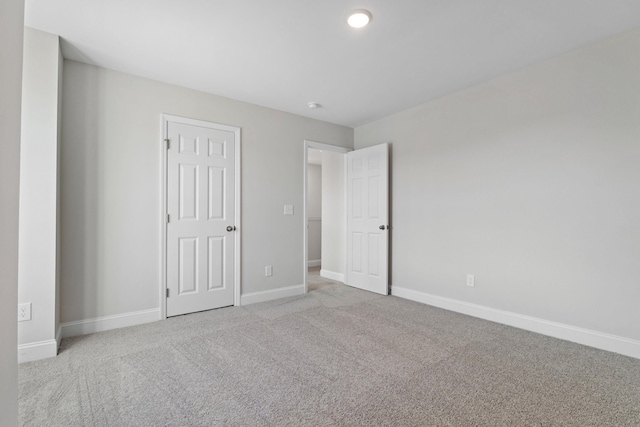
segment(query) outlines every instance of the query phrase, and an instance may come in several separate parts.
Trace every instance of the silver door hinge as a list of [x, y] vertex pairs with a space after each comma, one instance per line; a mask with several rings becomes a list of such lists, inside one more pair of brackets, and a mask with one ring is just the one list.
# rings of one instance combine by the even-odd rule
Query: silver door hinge
[[169, 150], [170, 148], [170, 139], [164, 139], [164, 141], [166, 145], [166, 149]]
[[171, 222], [170, 221], [170, 216], [171, 215], [167, 214], [167, 223]]
[[170, 291], [169, 288], [166, 288], [166, 298], [169, 298]]

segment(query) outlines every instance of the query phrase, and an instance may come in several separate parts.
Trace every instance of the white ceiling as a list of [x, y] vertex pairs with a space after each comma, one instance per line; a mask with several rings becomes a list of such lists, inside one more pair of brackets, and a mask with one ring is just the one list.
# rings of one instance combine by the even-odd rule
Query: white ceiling
[[[371, 121], [620, 32], [640, 27], [640, 0], [249, 0], [26, 0], [26, 25], [60, 35], [63, 39], [63, 52], [67, 58], [352, 127]], [[373, 13], [371, 25], [356, 31], [346, 25], [346, 12], [364, 7]], [[311, 110], [306, 106], [310, 100], [324, 105], [321, 109]]]

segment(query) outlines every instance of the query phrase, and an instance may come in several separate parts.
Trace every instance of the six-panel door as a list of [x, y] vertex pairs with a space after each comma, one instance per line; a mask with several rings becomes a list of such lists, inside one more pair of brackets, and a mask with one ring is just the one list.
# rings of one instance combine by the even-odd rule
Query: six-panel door
[[169, 145], [167, 156], [167, 211], [169, 215], [167, 227], [167, 286], [169, 293], [167, 300], [167, 316], [172, 316], [227, 306], [234, 304], [234, 279], [235, 157], [235, 133], [229, 131], [168, 121], [167, 130]]
[[386, 143], [371, 147], [354, 151], [347, 153], [347, 268], [346, 283], [351, 286], [386, 295], [388, 294], [388, 176], [388, 147]]

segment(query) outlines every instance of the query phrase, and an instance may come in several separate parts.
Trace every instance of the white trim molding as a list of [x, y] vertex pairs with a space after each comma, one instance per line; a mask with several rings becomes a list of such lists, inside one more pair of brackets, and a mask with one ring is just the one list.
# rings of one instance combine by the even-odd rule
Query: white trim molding
[[18, 345], [18, 363], [21, 363], [39, 360], [57, 356], [62, 339], [62, 329], [59, 325], [55, 338], [55, 339]]
[[88, 334], [147, 323], [153, 322], [159, 320], [161, 312], [160, 308], [133, 312], [76, 321], [61, 323], [62, 338]]
[[304, 284], [279, 288], [271, 290], [261, 291], [243, 294], [241, 296], [241, 305], [245, 305], [269, 301], [282, 298], [301, 295], [305, 294], [305, 288]]
[[640, 341], [551, 321], [493, 308], [457, 300], [425, 293], [396, 286], [392, 286], [392, 295], [402, 298], [491, 321], [588, 346], [640, 359]]
[[321, 269], [320, 274], [320, 276], [328, 279], [338, 281], [344, 283], [345, 283], [345, 276], [343, 273], [339, 273], [327, 270]]
[[39, 360], [57, 356], [58, 350], [58, 342], [55, 338], [50, 340], [30, 343], [18, 345], [18, 363], [21, 363]]
[[321, 260], [309, 260], [308, 263], [308, 267], [320, 267], [321, 265]]

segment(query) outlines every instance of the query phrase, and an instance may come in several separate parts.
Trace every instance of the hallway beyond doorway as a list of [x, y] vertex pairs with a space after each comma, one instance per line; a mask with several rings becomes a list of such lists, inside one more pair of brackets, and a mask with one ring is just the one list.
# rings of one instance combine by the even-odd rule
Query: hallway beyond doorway
[[308, 270], [308, 288], [310, 292], [324, 288], [330, 286], [340, 285], [344, 285], [344, 283], [334, 280], [322, 277], [320, 274], [321, 267], [320, 266], [316, 267], [310, 267]]

